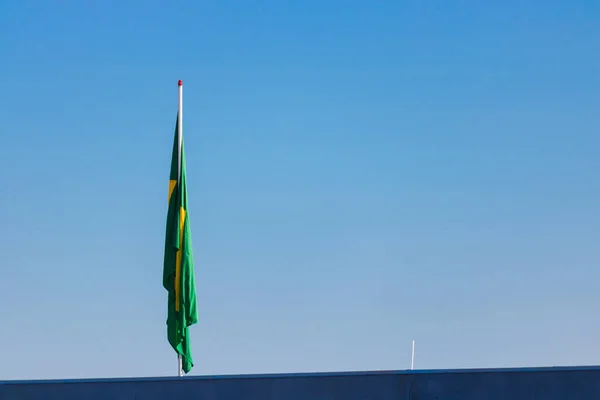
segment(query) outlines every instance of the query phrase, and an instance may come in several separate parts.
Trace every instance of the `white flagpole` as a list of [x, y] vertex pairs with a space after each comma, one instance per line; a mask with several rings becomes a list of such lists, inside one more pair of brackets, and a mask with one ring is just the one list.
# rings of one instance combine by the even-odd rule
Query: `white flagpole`
[[411, 365], [411, 370], [415, 369], [414, 368], [414, 360], [415, 346], [415, 342], [413, 339], [412, 344], [412, 348]]
[[183, 101], [183, 95], [182, 82], [180, 79], [178, 82], [178, 184], [181, 177], [181, 162], [182, 140], [182, 119], [183, 109], [182, 105]]
[[[181, 175], [181, 163], [182, 141], [182, 115], [183, 111], [182, 104], [183, 103], [182, 98], [183, 98], [182, 80], [178, 80], [178, 119], [177, 123], [178, 125], [177, 129], [178, 133], [178, 177], [177, 184], [180, 185]], [[180, 354], [178, 354], [178, 376], [181, 377], [183, 376], [182, 362], [182, 358]]]

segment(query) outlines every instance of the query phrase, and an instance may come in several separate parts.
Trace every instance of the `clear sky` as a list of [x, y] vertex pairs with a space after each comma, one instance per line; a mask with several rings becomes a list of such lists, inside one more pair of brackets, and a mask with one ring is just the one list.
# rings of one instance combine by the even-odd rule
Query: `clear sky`
[[600, 3], [591, 0], [501, 1], [398, 0], [394, 1], [313, 0], [293, 1], [41, 1], [9, 0], [0, 2], [0, 265], [0, 379], [175, 375], [176, 358], [166, 339], [166, 294], [161, 281], [170, 154], [177, 106], [177, 79], [184, 80], [184, 128], [200, 322], [191, 330], [196, 374], [320, 371], [409, 368], [411, 339], [416, 339], [416, 368], [444, 368], [600, 364], [600, 67]]

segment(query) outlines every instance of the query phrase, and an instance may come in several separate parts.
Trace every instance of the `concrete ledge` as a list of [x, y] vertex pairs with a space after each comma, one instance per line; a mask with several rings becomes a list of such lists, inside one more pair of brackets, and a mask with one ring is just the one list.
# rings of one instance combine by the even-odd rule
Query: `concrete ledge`
[[0, 400], [74, 399], [157, 400], [179, 398], [206, 400], [415, 400], [555, 400], [600, 400], [600, 366], [584, 367], [564, 367], [403, 371], [383, 371], [242, 375], [186, 377], [94, 379], [72, 380], [0, 381]]

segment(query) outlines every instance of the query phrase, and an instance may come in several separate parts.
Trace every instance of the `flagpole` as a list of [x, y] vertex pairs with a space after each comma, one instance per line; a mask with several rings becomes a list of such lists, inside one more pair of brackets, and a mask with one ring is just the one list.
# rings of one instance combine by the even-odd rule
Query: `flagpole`
[[[177, 184], [180, 185], [181, 175], [182, 137], [182, 119], [183, 109], [182, 105], [183, 101], [183, 97], [182, 80], [178, 80], [178, 119], [177, 123], [178, 141], [178, 171]], [[180, 354], [177, 355], [178, 361], [178, 376], [181, 377], [183, 376], [182, 363], [182, 358]]]
[[183, 109], [182, 105], [183, 101], [183, 97], [182, 80], [178, 80], [178, 122], [177, 120], [178, 125], [178, 184], [181, 177], [181, 164], [182, 142], [182, 119]]

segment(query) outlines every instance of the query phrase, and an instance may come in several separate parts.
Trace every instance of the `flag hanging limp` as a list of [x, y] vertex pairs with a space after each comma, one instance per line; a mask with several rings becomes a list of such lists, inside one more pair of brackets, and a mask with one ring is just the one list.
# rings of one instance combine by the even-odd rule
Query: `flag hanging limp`
[[166, 228], [163, 275], [163, 286], [168, 292], [167, 338], [173, 349], [182, 357], [182, 369], [186, 374], [194, 367], [190, 346], [189, 327], [198, 322], [196, 299], [195, 280], [186, 183], [186, 167], [183, 146], [183, 140], [178, 138], [178, 122], [176, 125], [169, 184], [167, 223]]

